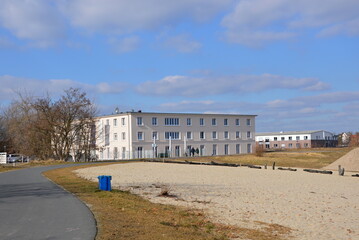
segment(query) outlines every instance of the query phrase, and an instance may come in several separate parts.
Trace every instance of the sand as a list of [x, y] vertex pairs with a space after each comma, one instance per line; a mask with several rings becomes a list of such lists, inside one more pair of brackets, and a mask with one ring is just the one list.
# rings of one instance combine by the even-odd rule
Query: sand
[[354, 149], [331, 164], [325, 167], [324, 168], [324, 169], [331, 170], [338, 170], [338, 165], [342, 165], [340, 166], [346, 170], [344, 171], [352, 171], [359, 172], [359, 148], [356, 148]]
[[[294, 229], [291, 234], [294, 239], [359, 239], [359, 179], [350, 176], [328, 175], [304, 172], [300, 169], [296, 172], [283, 171], [268, 169], [251, 169], [243, 167], [233, 168], [229, 167], [156, 163], [128, 163], [99, 167], [94, 167], [77, 170], [77, 174], [85, 178], [96, 182], [99, 175], [112, 175], [112, 187], [131, 191], [157, 203], [171, 204], [200, 209], [204, 210], [209, 218], [214, 222], [251, 228], [258, 228], [259, 224], [255, 221], [278, 224]], [[166, 198], [158, 196], [161, 190], [161, 186], [170, 187], [170, 193], [176, 195], [178, 198]]]

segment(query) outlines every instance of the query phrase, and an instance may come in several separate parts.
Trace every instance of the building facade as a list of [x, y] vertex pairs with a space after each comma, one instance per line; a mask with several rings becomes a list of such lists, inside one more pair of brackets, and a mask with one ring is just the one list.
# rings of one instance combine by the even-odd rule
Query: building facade
[[328, 147], [336, 147], [338, 142], [336, 137], [333, 133], [322, 130], [317, 131], [302, 131], [280, 132], [256, 133], [255, 141], [257, 145], [262, 145], [265, 149], [270, 149], [289, 148], [287, 149], [296, 148], [305, 148]]
[[150, 113], [138, 111], [139, 112], [126, 112], [96, 118], [96, 136], [95, 138], [97, 149], [95, 153], [98, 159], [103, 160], [144, 158], [163, 157], [178, 157], [194, 155], [204, 156], [238, 154], [244, 154], [253, 152], [255, 145], [255, 115], [206, 114], [159, 113]]

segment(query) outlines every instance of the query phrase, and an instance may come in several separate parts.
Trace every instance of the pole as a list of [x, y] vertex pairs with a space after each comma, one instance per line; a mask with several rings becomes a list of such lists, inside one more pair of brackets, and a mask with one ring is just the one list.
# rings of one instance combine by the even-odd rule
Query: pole
[[172, 142], [171, 141], [172, 137], [170, 135], [169, 137], [169, 157], [173, 156], [172, 155]]

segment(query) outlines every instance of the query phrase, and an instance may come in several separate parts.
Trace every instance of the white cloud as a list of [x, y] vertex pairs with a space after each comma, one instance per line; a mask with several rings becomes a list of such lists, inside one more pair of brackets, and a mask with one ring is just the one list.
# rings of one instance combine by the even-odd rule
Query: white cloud
[[193, 19], [196, 21], [206, 21], [230, 5], [233, 0], [185, 0], [179, 1], [157, 0], [145, 0], [147, 1], [138, 0], [64, 0], [62, 6], [62, 10], [71, 20], [72, 24], [91, 32], [100, 32], [121, 34], [134, 32], [140, 30], [151, 30], [166, 26], [170, 26], [177, 23], [183, 19]]
[[157, 109], [161, 111], [180, 112], [225, 113], [250, 114], [254, 114], [258, 115], [256, 123], [256, 128], [258, 132], [287, 130], [310, 130], [323, 129], [336, 132], [349, 131], [358, 131], [359, 125], [357, 119], [359, 115], [358, 111], [359, 101], [359, 92], [334, 92], [329, 94], [322, 94], [306, 97], [287, 99], [288, 100], [280, 99], [274, 100], [262, 103], [227, 101], [203, 100], [194, 101], [190, 100], [184, 100], [176, 102], [162, 103]]
[[139, 93], [151, 95], [166, 96], [170, 95], [173, 96], [179, 96], [196, 97], [206, 95], [206, 96], [211, 95], [231, 93], [237, 94], [240, 93], [259, 92], [274, 89], [289, 89], [312, 90], [321, 90], [328, 89], [328, 85], [314, 78], [297, 78], [266, 74], [260, 75], [239, 75], [233, 76], [211, 77], [207, 76], [203, 77], [173, 76], [169, 76], [157, 81], [150, 81], [140, 84], [136, 89]]
[[248, 102], [221, 102], [210, 100], [205, 100], [193, 101], [183, 100], [185, 101], [175, 102], [164, 103], [158, 106], [160, 111], [193, 112], [217, 113], [237, 113], [248, 114], [263, 108], [263, 104], [252, 103]]
[[44, 0], [2, 0], [0, 3], [0, 25], [7, 29], [17, 37], [21, 39], [30, 40], [32, 45], [39, 47], [46, 47], [54, 45], [58, 39], [64, 38], [65, 34], [65, 28], [63, 20], [60, 14], [56, 8], [51, 2]]
[[226, 37], [228, 41], [255, 47], [260, 46], [268, 42], [273, 41], [290, 39], [300, 34], [303, 29], [315, 29], [317, 36], [327, 36], [339, 34], [355, 35], [359, 35], [358, 25], [359, 17], [359, 1], [355, 0], [328, 0], [324, 2], [319, 0], [303, 0], [299, 1], [285, 0], [243, 0], [238, 2], [234, 10], [223, 18], [222, 24], [226, 29]]
[[174, 36], [166, 38], [164, 41], [164, 46], [168, 48], [172, 48], [177, 50], [178, 52], [185, 53], [189, 53], [194, 52], [201, 48], [202, 45], [198, 42], [193, 40], [191, 40], [189, 36], [185, 34], [181, 34], [181, 35]]
[[36, 96], [42, 96], [48, 93], [51, 94], [56, 95], [60, 93], [64, 90], [70, 88], [80, 88], [90, 94], [117, 94], [122, 92], [126, 89], [127, 84], [121, 82], [109, 83], [102, 82], [94, 85], [83, 83], [68, 79], [55, 79], [43, 80], [24, 78], [6, 75], [0, 77], [0, 99], [5, 100], [11, 100], [17, 97], [17, 93], [25, 93]]
[[135, 50], [139, 47], [140, 41], [140, 39], [136, 36], [130, 36], [119, 40], [114, 38], [110, 38], [109, 42], [112, 46], [113, 49], [118, 53], [123, 53], [130, 52]]

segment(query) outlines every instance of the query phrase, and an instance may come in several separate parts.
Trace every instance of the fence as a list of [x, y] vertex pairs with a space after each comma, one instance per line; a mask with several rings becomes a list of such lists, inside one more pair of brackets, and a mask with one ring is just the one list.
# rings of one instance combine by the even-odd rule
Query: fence
[[101, 161], [102, 160], [126, 160], [137, 159], [158, 158], [175, 158], [193, 156], [209, 156], [211, 155], [206, 155], [205, 151], [200, 151], [197, 153], [196, 151], [192, 152], [188, 150], [184, 153], [180, 154], [182, 153], [179, 151], [172, 151], [158, 152], [151, 150], [144, 150], [142, 151], [133, 151], [117, 152], [100, 152], [100, 153], [96, 158]]

